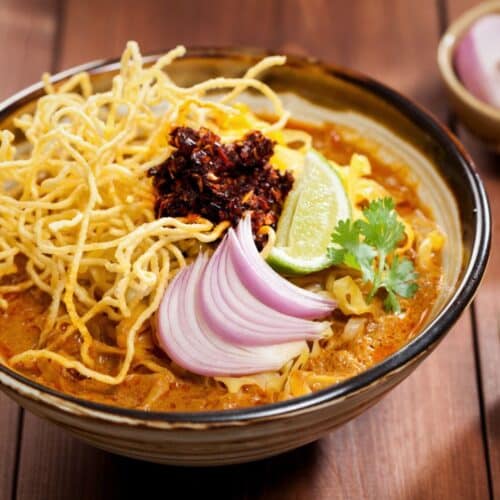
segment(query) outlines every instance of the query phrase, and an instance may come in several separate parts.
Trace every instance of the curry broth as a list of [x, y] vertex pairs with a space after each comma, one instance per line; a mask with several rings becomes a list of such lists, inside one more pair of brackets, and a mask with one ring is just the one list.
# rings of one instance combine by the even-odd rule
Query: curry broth
[[[162, 411], [193, 411], [238, 408], [270, 403], [282, 399], [280, 392], [266, 391], [255, 385], [245, 385], [238, 393], [230, 393], [223, 384], [212, 379], [192, 374], [173, 364], [155, 344], [152, 327], [148, 323], [140, 333], [137, 341], [157, 365], [167, 367], [172, 374], [154, 373], [141, 363], [136, 364], [123, 383], [116, 386], [108, 385], [83, 377], [73, 369], [68, 370], [49, 360], [39, 360], [35, 363], [16, 367], [19, 372], [40, 383], [69, 394], [93, 401], [125, 407]], [[416, 333], [428, 314], [438, 294], [441, 280], [441, 269], [438, 255], [433, 270], [419, 273], [418, 290], [413, 299], [400, 299], [403, 313], [399, 315], [380, 314], [375, 317], [368, 315], [364, 333], [353, 340], [344, 340], [342, 335], [347, 319], [339, 310], [334, 311], [332, 318], [333, 337], [320, 341], [321, 348], [318, 354], [310, 357], [303, 369], [318, 375], [317, 381], [310, 384], [311, 391], [326, 387], [320, 376], [328, 375], [330, 383], [354, 376], [398, 350]], [[34, 288], [8, 297], [9, 308], [0, 314], [0, 358], [4, 360], [28, 349], [36, 348], [46, 309], [51, 301], [47, 296]], [[408, 167], [384, 165], [368, 154], [372, 167], [372, 178], [384, 186], [395, 200], [400, 215], [420, 214], [430, 217], [429, 211], [418, 199], [415, 183], [410, 180]], [[340, 164], [348, 164], [351, 156], [355, 152], [367, 154], [354, 144], [343, 141], [339, 128], [328, 126], [317, 128], [291, 123], [292, 127], [304, 129], [313, 136], [314, 146], [328, 157]], [[121, 361], [118, 333], [111, 331], [104, 318], [97, 318], [92, 326], [95, 338], [99, 341], [101, 349], [91, 352], [96, 364], [94, 368], [106, 373], [116, 373]], [[79, 337], [76, 333], [56, 348], [62, 354], [77, 356], [80, 344]], [[304, 278], [304, 283], [325, 280], [325, 272]], [[294, 376], [300, 378], [302, 371], [296, 371]]]

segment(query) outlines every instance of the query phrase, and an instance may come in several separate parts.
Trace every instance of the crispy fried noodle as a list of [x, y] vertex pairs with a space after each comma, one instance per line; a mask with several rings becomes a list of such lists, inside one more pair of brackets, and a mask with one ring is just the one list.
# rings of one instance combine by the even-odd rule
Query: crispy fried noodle
[[[10, 359], [11, 366], [45, 357], [103, 383], [118, 384], [124, 380], [136, 355], [135, 342], [137, 334], [155, 312], [169, 280], [178, 268], [189, 263], [200, 244], [216, 241], [227, 226], [226, 222], [214, 227], [207, 219], [191, 223], [177, 218], [165, 217], [155, 220], [153, 192], [146, 174], [149, 168], [161, 164], [171, 153], [167, 133], [174, 125], [209, 126], [227, 141], [257, 127], [267, 134], [283, 129], [288, 117], [275, 93], [255, 76], [274, 65], [284, 64], [284, 57], [268, 57], [249, 70], [243, 78], [215, 78], [187, 88], [175, 85], [163, 70], [174, 60], [184, 55], [185, 49], [180, 46], [170, 51], [150, 67], [145, 67], [137, 44], [131, 41], [122, 55], [120, 73], [115, 77], [110, 91], [94, 94], [88, 73], [80, 73], [56, 89], [45, 74], [44, 79], [47, 95], [39, 99], [35, 112], [16, 119], [16, 125], [24, 132], [30, 147], [29, 154], [16, 153], [11, 132], [3, 131], [0, 139], [0, 277], [17, 272], [16, 256], [25, 255], [27, 279], [20, 283], [0, 287], [0, 306], [7, 307], [5, 294], [22, 290], [34, 285], [47, 293], [52, 299], [37, 349], [24, 352]], [[93, 369], [95, 362], [89, 351], [100, 348], [87, 327], [92, 318], [103, 314], [119, 327], [126, 324], [126, 334], [119, 345], [123, 358], [119, 372], [112, 376]], [[271, 101], [277, 120], [273, 123], [258, 121], [243, 106], [230, 103], [247, 88], [255, 88]], [[63, 326], [65, 338], [77, 332], [82, 337], [79, 357], [71, 358], [55, 352], [53, 348], [65, 339], [51, 335]], [[210, 100], [205, 96], [212, 91], [226, 91], [220, 100]]]

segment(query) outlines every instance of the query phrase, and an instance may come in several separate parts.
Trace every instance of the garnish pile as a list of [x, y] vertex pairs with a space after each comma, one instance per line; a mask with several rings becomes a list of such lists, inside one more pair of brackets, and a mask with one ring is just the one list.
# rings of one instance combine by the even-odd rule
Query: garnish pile
[[401, 258], [393, 253], [404, 236], [404, 226], [397, 218], [393, 198], [384, 198], [372, 201], [363, 212], [365, 219], [359, 219], [355, 221], [348, 219], [339, 221], [332, 235], [332, 245], [327, 252], [334, 265], [342, 265], [360, 271], [364, 281], [373, 284], [367, 299], [371, 300], [378, 291], [382, 289], [387, 293], [384, 302], [385, 310], [400, 313], [400, 304], [397, 296], [409, 298], [416, 293], [418, 286], [416, 282], [417, 276], [412, 261], [405, 257]]
[[228, 220], [235, 226], [247, 210], [252, 210], [252, 227], [258, 246], [262, 246], [264, 237], [257, 232], [265, 224], [275, 228], [285, 199], [293, 184], [293, 176], [290, 172], [281, 173], [270, 165], [269, 160], [273, 154], [274, 143], [258, 131], [249, 132], [242, 140], [227, 144], [222, 144], [219, 136], [204, 127], [197, 131], [188, 127], [177, 127], [170, 134], [170, 144], [176, 148], [172, 154], [161, 166], [150, 169], [149, 175], [153, 177], [157, 195], [155, 210], [157, 217], [169, 216], [173, 217], [198, 215], [206, 218], [215, 223]]

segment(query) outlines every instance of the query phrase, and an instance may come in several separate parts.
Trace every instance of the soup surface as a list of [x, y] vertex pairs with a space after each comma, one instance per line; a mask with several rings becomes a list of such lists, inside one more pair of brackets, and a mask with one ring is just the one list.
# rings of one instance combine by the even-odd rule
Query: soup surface
[[[84, 375], [75, 369], [63, 366], [49, 358], [25, 360], [13, 366], [17, 371], [37, 382], [63, 392], [88, 400], [125, 407], [161, 411], [194, 411], [238, 408], [265, 404], [310, 393], [360, 373], [398, 350], [416, 334], [429, 313], [438, 294], [441, 280], [440, 248], [436, 246], [423, 261], [417, 251], [437, 229], [430, 212], [418, 199], [416, 183], [411, 178], [408, 165], [384, 165], [363, 149], [362, 145], [347, 140], [344, 128], [328, 124], [321, 127], [315, 127], [291, 121], [287, 128], [305, 131], [312, 136], [314, 147], [339, 165], [348, 165], [354, 152], [366, 155], [371, 165], [371, 173], [366, 177], [382, 186], [394, 201], [398, 215], [413, 228], [415, 240], [411, 248], [406, 249], [405, 255], [415, 263], [418, 288], [412, 298], [400, 298], [401, 313], [385, 311], [380, 296], [373, 299], [370, 311], [353, 317], [338, 307], [329, 316], [332, 332], [329, 336], [309, 343], [310, 352], [277, 372], [246, 376], [216, 377], [197, 375], [174, 363], [158, 345], [155, 332], [156, 324], [152, 319], [143, 324], [135, 339], [135, 353], [128, 373], [120, 384], [107, 384]], [[0, 312], [0, 356], [6, 363], [14, 356], [39, 346], [42, 329], [51, 301], [50, 295], [34, 286], [25, 290], [6, 294], [7, 308]], [[128, 324], [121, 324], [119, 329], [105, 314], [94, 316], [87, 326], [95, 341], [88, 350], [94, 369], [105, 374], [116, 374], [122, 362], [124, 350], [123, 336]], [[48, 343], [52, 351], [67, 357], [78, 358], [82, 340], [79, 332], [63, 335], [68, 324], [61, 322], [49, 336]], [[345, 275], [346, 269], [329, 269], [289, 279], [297, 285], [314, 290], [329, 291], [329, 282]], [[22, 272], [2, 278], [2, 286], [23, 282], [27, 277]], [[366, 287], [355, 272], [350, 272], [363, 291]], [[17, 256], [17, 263], [21, 269], [26, 264], [22, 256]], [[207, 245], [214, 247], [218, 242]]]

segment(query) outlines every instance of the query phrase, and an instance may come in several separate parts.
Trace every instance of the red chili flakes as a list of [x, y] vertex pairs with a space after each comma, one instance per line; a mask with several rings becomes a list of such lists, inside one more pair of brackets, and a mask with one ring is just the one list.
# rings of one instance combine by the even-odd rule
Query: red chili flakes
[[170, 134], [170, 144], [176, 148], [172, 154], [162, 165], [150, 169], [148, 173], [152, 177], [157, 196], [155, 207], [156, 217], [203, 216], [214, 223], [229, 220], [234, 227], [247, 210], [252, 212], [252, 225], [258, 247], [262, 246], [266, 237], [257, 233], [264, 224], [275, 228], [285, 199], [293, 184], [293, 176], [290, 172], [281, 173], [270, 165], [269, 160], [273, 153], [274, 143], [258, 131], [249, 132], [242, 140], [227, 144], [222, 144], [219, 136], [204, 127], [197, 131], [188, 127], [177, 127]]

